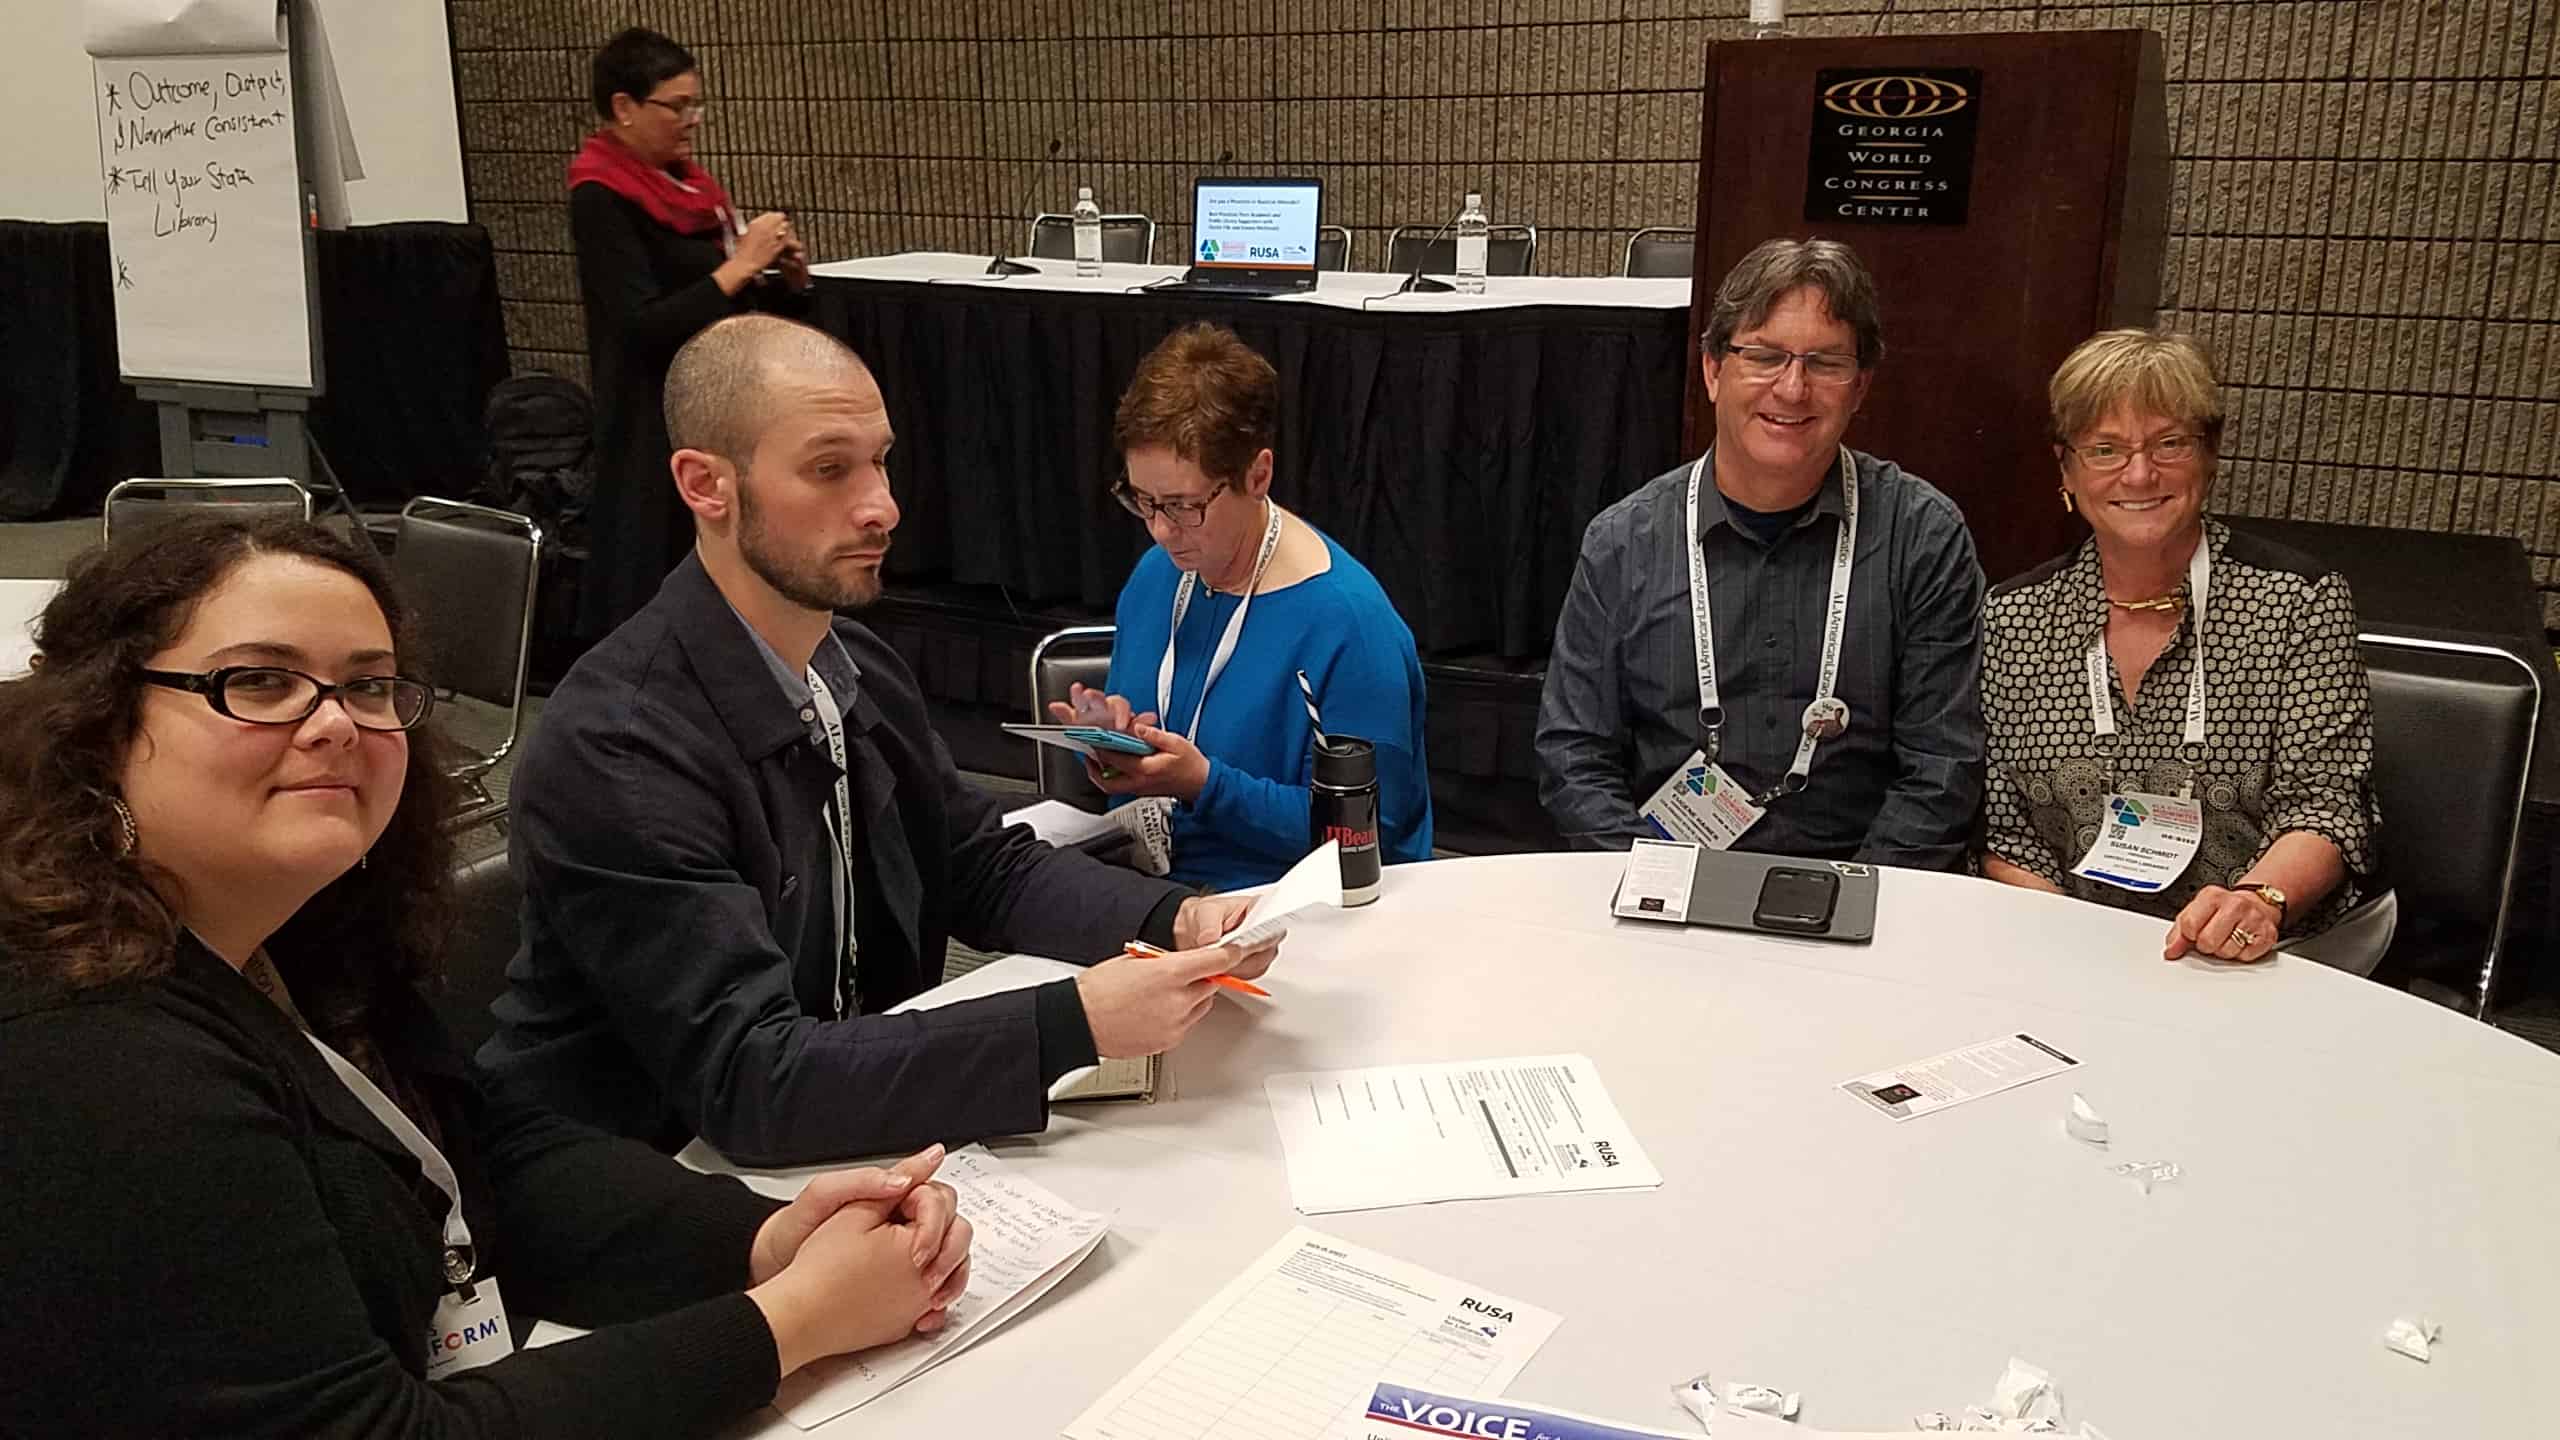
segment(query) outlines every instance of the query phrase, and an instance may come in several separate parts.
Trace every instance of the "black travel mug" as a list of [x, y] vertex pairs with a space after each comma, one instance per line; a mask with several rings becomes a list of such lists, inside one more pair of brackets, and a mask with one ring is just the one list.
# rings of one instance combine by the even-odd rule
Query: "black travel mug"
[[1377, 899], [1382, 873], [1378, 834], [1379, 804], [1374, 747], [1364, 739], [1342, 735], [1320, 735], [1315, 744], [1310, 816], [1312, 847], [1332, 840], [1339, 843], [1344, 906], [1362, 906]]

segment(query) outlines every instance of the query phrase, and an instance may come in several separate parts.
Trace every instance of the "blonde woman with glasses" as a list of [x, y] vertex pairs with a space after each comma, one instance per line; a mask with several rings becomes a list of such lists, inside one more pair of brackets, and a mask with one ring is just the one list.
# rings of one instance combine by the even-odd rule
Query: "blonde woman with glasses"
[[2283, 943], [2322, 932], [2378, 885], [2371, 718], [2354, 605], [2345, 580], [2302, 555], [2233, 531], [2207, 514], [2226, 419], [2213, 362], [2186, 334], [2126, 329], [2097, 334], [2068, 356], [2049, 384], [2060, 502], [2087, 521], [2092, 535], [2073, 552], [1994, 590], [1987, 606], [1983, 703], [1990, 745], [1981, 872], [1995, 880], [2152, 914], [2169, 922], [2162, 957], [2256, 962]]

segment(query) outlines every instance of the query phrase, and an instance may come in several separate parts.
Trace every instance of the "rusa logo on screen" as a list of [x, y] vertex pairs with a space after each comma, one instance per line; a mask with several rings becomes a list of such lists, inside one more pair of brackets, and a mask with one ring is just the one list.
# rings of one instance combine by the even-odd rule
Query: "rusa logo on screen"
[[1822, 91], [1822, 105], [1837, 113], [1868, 120], [1911, 121], [1945, 117], [1967, 108], [1973, 96], [1964, 85], [1946, 79], [1912, 75], [1864, 76], [1838, 82]]

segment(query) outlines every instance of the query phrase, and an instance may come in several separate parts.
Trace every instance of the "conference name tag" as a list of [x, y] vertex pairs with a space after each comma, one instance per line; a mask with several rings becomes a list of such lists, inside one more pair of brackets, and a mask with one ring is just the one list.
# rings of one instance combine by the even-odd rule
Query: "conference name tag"
[[440, 1297], [429, 1332], [427, 1379], [436, 1380], [493, 1363], [513, 1353], [513, 1343], [496, 1281], [484, 1277], [468, 1285], [468, 1294], [449, 1290]]
[[1726, 851], [1766, 813], [1764, 808], [1752, 802], [1747, 791], [1717, 764], [1707, 760], [1702, 750], [1694, 750], [1643, 806], [1640, 814], [1660, 837]]
[[2200, 846], [2202, 833], [2202, 805], [2195, 799], [2128, 792], [2107, 795], [2099, 836], [2071, 873], [2145, 895], [2163, 890], [2185, 872]]

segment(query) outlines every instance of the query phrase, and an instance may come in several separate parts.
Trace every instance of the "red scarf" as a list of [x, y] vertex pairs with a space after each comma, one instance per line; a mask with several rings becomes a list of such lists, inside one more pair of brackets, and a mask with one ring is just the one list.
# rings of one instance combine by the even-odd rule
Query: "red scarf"
[[589, 135], [567, 169], [567, 186], [572, 189], [583, 183], [598, 183], [643, 208], [657, 223], [680, 234], [695, 235], [730, 226], [732, 212], [730, 198], [717, 180], [692, 161], [678, 161], [681, 174], [646, 163], [629, 147], [601, 129]]

